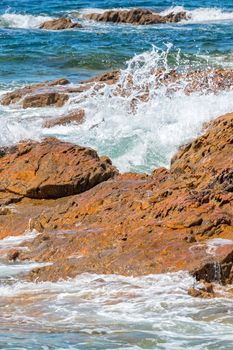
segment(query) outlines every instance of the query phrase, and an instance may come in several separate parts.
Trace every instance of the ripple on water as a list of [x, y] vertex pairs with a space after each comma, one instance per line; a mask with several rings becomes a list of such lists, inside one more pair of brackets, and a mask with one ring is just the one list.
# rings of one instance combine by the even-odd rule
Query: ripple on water
[[7, 338], [14, 344], [6, 349], [15, 349], [15, 340], [9, 332], [16, 334], [23, 330], [25, 337], [17, 337], [19, 349], [41, 349], [44, 345], [46, 349], [58, 349], [69, 349], [69, 345], [73, 349], [185, 349], [229, 349], [233, 340], [232, 330], [233, 320], [233, 305], [231, 299], [223, 298], [208, 300], [193, 298], [187, 295], [187, 291], [195, 282], [191, 276], [184, 272], [140, 277], [126, 277], [113, 275], [107, 276], [103, 275], [83, 274], [74, 279], [66, 281], [33, 283], [14, 280], [10, 285], [4, 284], [0, 286], [0, 305], [5, 305], [0, 316], [1, 331], [0, 336], [0, 345], [4, 348]]

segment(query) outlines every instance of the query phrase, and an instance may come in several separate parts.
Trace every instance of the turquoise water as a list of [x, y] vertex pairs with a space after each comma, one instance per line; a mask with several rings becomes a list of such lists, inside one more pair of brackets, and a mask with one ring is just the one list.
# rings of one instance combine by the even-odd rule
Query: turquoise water
[[[25, 84], [63, 77], [67, 78], [74, 84], [99, 73], [120, 67], [122, 81], [130, 74], [134, 76], [135, 85], [139, 87], [148, 82], [152, 88], [156, 78], [151, 79], [151, 71], [159, 67], [184, 71], [200, 68], [204, 70], [215, 67], [233, 68], [233, 0], [135, 1], [110, 1], [2, 0], [0, 4], [0, 94]], [[233, 350], [233, 301], [226, 296], [216, 300], [205, 300], [193, 299], [187, 295], [187, 289], [196, 282], [185, 273], [151, 276], [140, 278], [126, 278], [119, 276], [82, 275], [71, 281], [52, 283], [26, 283], [21, 280], [21, 274], [34, 266], [30, 263], [22, 265], [8, 265], [4, 259], [5, 250], [20, 243], [20, 240], [0, 241], [0, 350], [68, 350], [123, 349], [138, 350], [142, 349], [181, 350]], [[114, 96], [112, 88], [105, 87], [99, 94], [85, 96], [83, 100], [75, 96], [62, 108], [51, 108], [22, 110], [18, 105], [0, 108], [0, 146], [11, 145], [22, 139], [40, 139], [45, 136], [55, 136], [62, 139], [93, 147], [101, 154], [108, 154], [121, 171], [151, 172], [159, 165], [169, 166], [170, 159], [179, 146], [199, 134], [203, 123], [221, 114], [233, 111], [233, 91], [224, 91], [217, 93], [194, 93], [188, 96], [181, 90], [169, 95], [168, 89], [161, 87], [152, 92], [148, 102], [139, 104], [136, 111], [130, 110], [131, 99], [138, 96], [138, 89], [133, 87], [129, 97], [122, 98]], [[161, 12], [178, 6], [189, 11], [191, 19], [178, 24], [155, 25], [143, 27], [94, 23], [82, 20], [82, 14], [95, 9], [139, 7], [147, 7]], [[43, 128], [43, 121], [71, 111], [78, 107], [85, 108], [86, 120], [82, 126], [73, 125], [56, 127], [49, 130]], [[83, 29], [54, 32], [38, 30], [38, 25], [48, 18], [56, 18], [64, 15], [69, 16], [83, 24]], [[29, 233], [25, 239], [33, 238]]]

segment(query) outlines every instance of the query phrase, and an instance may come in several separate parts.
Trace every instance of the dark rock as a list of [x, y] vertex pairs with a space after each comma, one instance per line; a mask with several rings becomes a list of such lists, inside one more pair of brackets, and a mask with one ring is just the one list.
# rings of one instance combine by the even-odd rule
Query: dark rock
[[124, 10], [114, 10], [106, 11], [103, 13], [93, 13], [85, 15], [86, 19], [104, 22], [123, 23], [127, 23], [137, 25], [142, 25], [157, 24], [171, 22], [175, 23], [188, 18], [186, 12], [170, 13], [169, 15], [163, 16], [157, 13], [144, 9], [136, 8], [138, 9]]
[[39, 28], [41, 29], [52, 30], [61, 30], [77, 28], [82, 28], [82, 25], [78, 23], [74, 23], [70, 18], [66, 18], [62, 17], [62, 18], [51, 20], [45, 22], [41, 24]]

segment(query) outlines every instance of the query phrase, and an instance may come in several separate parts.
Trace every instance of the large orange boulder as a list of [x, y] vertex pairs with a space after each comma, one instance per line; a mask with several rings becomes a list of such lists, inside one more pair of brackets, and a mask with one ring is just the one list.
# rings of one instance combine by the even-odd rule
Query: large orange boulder
[[87, 190], [101, 182], [107, 180], [117, 174], [116, 168], [112, 166], [111, 161], [106, 157], [98, 157], [97, 153], [93, 149], [78, 146], [51, 138], [52, 139], [46, 139], [40, 143], [36, 142], [28, 142], [20, 143], [15, 149], [5, 149], [5, 154], [1, 156], [1, 170], [0, 174], [1, 192], [5, 194], [12, 193], [17, 196], [42, 199], [43, 198], [58, 198], [73, 195]]

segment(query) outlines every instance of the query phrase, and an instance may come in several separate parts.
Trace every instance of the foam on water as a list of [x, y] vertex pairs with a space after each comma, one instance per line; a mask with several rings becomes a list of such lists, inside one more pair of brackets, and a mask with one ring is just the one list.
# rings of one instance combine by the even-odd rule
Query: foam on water
[[233, 12], [227, 11], [222, 10], [224, 9], [214, 8], [198, 8], [190, 11], [186, 9], [182, 6], [174, 6], [176, 7], [171, 7], [165, 10], [160, 14], [165, 15], [167, 15], [173, 12], [174, 13], [185, 11], [190, 18], [187, 21], [183, 20], [182, 23], [188, 22], [189, 23], [203, 23], [207, 22], [226, 21], [233, 20]]
[[37, 268], [50, 265], [49, 263], [36, 263], [30, 262], [21, 264], [19, 263], [14, 263], [4, 264], [0, 262], [0, 279], [14, 277], [27, 272], [35, 268]]
[[53, 18], [46, 16], [35, 16], [28, 14], [7, 13], [6, 13], [2, 15], [0, 15], [0, 27], [12, 28], [16, 28], [29, 29], [37, 28], [44, 22]]
[[[175, 68], [180, 69], [180, 52], [173, 61], [173, 65], [169, 64], [170, 44], [167, 49], [163, 51], [155, 48], [151, 51], [145, 52], [136, 56], [128, 62], [126, 69], [122, 70], [119, 82], [112, 86], [107, 85], [98, 91], [94, 89], [75, 96], [59, 111], [59, 115], [66, 113], [78, 108], [84, 108], [86, 115], [86, 121], [80, 126], [73, 124], [65, 126], [59, 126], [49, 129], [42, 129], [43, 122], [47, 116], [58, 117], [58, 109], [54, 108], [34, 109], [22, 110], [16, 106], [10, 107], [2, 107], [0, 145], [8, 145], [27, 138], [38, 139], [44, 136], [54, 136], [64, 140], [95, 148], [99, 153], [108, 155], [121, 171], [150, 172], [159, 166], [169, 166], [170, 159], [180, 145], [185, 143], [196, 137], [201, 131], [203, 123], [225, 113], [233, 111], [233, 91], [224, 91], [216, 93], [206, 91], [198, 92], [187, 95], [184, 91], [187, 83], [185, 79], [177, 84], [171, 83], [167, 85], [162, 83], [161, 74], [154, 74], [161, 66], [166, 74]], [[147, 86], [149, 93], [147, 102], [141, 101]], [[125, 90], [126, 94], [117, 94], [119, 88]], [[133, 84], [129, 84], [130, 78]], [[182, 63], [181, 68], [185, 69]]]
[[22, 235], [18, 236], [9, 236], [1, 240], [0, 241], [0, 250], [3, 249], [8, 249], [13, 248], [23, 243], [24, 242], [32, 240], [38, 235], [38, 232], [34, 230], [31, 231], [29, 230]]
[[[226, 298], [211, 300], [194, 299], [188, 296], [187, 291], [195, 282], [191, 276], [183, 272], [175, 273], [137, 277], [127, 277], [112, 275], [105, 275], [83, 274], [72, 280], [67, 281], [36, 283], [22, 282], [0, 285], [0, 304], [5, 303], [6, 306], [0, 314], [0, 322], [7, 338], [8, 329], [15, 334], [20, 330], [26, 332], [30, 330], [31, 336], [28, 334], [27, 341], [32, 338], [34, 345], [33, 349], [40, 349], [44, 341], [42, 336], [36, 337], [34, 332], [53, 334], [53, 349], [69, 348], [67, 344], [75, 349], [153, 349], [178, 350], [191, 348], [196, 350], [201, 349], [211, 350], [216, 349], [228, 350], [233, 338], [232, 332], [233, 314], [232, 302]], [[17, 349], [27, 349], [26, 340], [21, 341], [17, 336]], [[67, 343], [63, 339], [63, 334], [68, 334], [72, 332]], [[14, 349], [14, 340], [12, 336], [10, 349]], [[45, 344], [49, 345], [49, 335], [47, 335]]]
[[[108, 154], [121, 171], [144, 171], [149, 172], [158, 166], [169, 166], [170, 159], [180, 145], [189, 141], [200, 133], [203, 123], [224, 113], [233, 111], [233, 91], [214, 93], [197, 92], [187, 95], [184, 91], [186, 84], [185, 80], [177, 86], [173, 83], [166, 86], [161, 82], [161, 75], [151, 74], [161, 67], [165, 68], [165, 72], [170, 72], [174, 67], [170, 67], [168, 60], [170, 45], [164, 52], [156, 49], [136, 56], [128, 62], [127, 68], [121, 71], [120, 79], [117, 85], [106, 86], [99, 91], [92, 91], [74, 97], [71, 101], [69, 107], [74, 108], [78, 106], [84, 109], [86, 113], [86, 122], [79, 126], [61, 126], [42, 131], [44, 135], [52, 135], [97, 149], [99, 154]], [[145, 92], [145, 87], [148, 87], [149, 93], [148, 101], [144, 102], [140, 100]], [[116, 93], [119, 87], [128, 93], [123, 96]], [[176, 67], [179, 68], [179, 54], [178, 52]], [[131, 86], [128, 82], [130, 78], [133, 82]], [[179, 90], [171, 92], [176, 86]]]
[[[186, 9], [182, 6], [175, 6], [167, 9], [161, 12], [161, 15], [166, 15], [171, 13], [175, 13], [185, 11], [190, 17], [187, 21], [183, 20], [182, 23], [200, 23], [222, 21], [226, 21], [233, 20], [233, 12], [225, 11], [221, 9], [215, 8], [198, 8], [190, 11]], [[37, 16], [29, 14], [13, 13], [6, 12], [0, 16], [0, 27], [13, 28], [30, 29], [34, 29], [39, 27], [45, 21], [53, 19], [54, 18], [50, 16], [40, 15]], [[80, 11], [74, 10], [64, 11], [71, 15], [73, 14], [77, 15], [82, 18], [84, 15], [92, 13], [102, 13], [106, 11], [106, 9], [94, 8], [86, 8], [78, 10]], [[113, 8], [110, 10], [128, 10], [131, 8]]]

